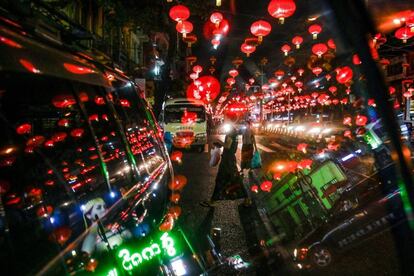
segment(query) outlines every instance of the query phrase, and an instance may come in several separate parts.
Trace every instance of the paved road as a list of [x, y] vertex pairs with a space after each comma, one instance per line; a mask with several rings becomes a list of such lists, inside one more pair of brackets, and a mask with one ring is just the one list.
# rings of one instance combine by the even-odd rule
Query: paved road
[[[271, 249], [264, 251], [259, 242], [265, 242], [271, 238], [266, 228], [266, 221], [263, 223], [254, 207], [246, 208], [241, 205], [241, 200], [233, 201], [222, 201], [213, 209], [205, 208], [199, 205], [201, 201], [209, 199], [214, 188], [215, 178], [218, 168], [211, 168], [208, 164], [209, 158], [208, 148], [202, 153], [184, 150], [182, 165], [175, 164], [175, 173], [185, 175], [189, 181], [182, 194], [181, 205], [183, 213], [180, 219], [180, 223], [199, 252], [206, 252], [206, 236], [211, 233], [212, 228], [221, 228], [221, 238], [219, 244], [223, 258], [238, 254], [245, 260], [256, 265], [256, 269], [243, 272], [237, 275], [273, 275], [306, 274], [302, 272], [292, 272], [289, 263], [282, 264]], [[368, 241], [361, 247], [352, 250], [343, 256], [337, 259], [333, 267], [320, 271], [305, 273], [312, 275], [399, 275], [398, 255], [396, 251], [392, 234], [388, 232], [375, 239]], [[266, 169], [273, 161], [287, 159], [292, 153], [292, 148], [281, 144], [274, 137], [262, 136], [257, 136], [257, 145], [261, 153], [263, 164], [263, 170], [258, 172], [259, 178], [264, 176]], [[211, 275], [235, 275], [235, 271], [217, 270]], [[211, 264], [211, 260], [208, 255], [204, 255], [205, 262]], [[223, 136], [215, 136], [214, 139], [223, 139]], [[240, 158], [240, 152], [236, 155]], [[269, 259], [264, 256], [271, 256]]]

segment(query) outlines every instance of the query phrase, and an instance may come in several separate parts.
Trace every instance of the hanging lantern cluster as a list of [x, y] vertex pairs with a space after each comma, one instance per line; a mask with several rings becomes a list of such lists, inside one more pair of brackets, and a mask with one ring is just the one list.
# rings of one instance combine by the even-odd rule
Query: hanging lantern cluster
[[176, 27], [177, 32], [181, 33], [182, 34], [184, 38], [190, 33], [193, 31], [193, 24], [187, 20], [190, 16], [190, 12], [188, 8], [186, 6], [182, 5], [176, 5], [171, 8], [169, 12], [169, 15], [171, 19], [177, 22]]

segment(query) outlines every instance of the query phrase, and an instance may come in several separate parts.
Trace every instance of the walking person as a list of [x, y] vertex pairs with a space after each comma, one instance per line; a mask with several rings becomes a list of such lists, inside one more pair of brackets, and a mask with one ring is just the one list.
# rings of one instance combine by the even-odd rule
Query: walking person
[[251, 121], [247, 121], [246, 129], [244, 131], [242, 135], [242, 140], [241, 161], [241, 172], [243, 173], [244, 168], [245, 169], [250, 170], [251, 168], [251, 163], [253, 156], [255, 150], [258, 150], [254, 147], [256, 147], [255, 138], [253, 131], [251, 127]]
[[222, 143], [223, 151], [216, 178], [214, 191], [210, 201], [204, 201], [199, 204], [205, 207], [214, 207], [216, 201], [225, 199], [224, 196], [224, 190], [226, 186], [232, 181], [233, 181], [238, 172], [236, 161], [236, 153], [238, 145], [237, 136], [237, 132], [233, 125], [227, 134], [226, 134], [224, 143]]

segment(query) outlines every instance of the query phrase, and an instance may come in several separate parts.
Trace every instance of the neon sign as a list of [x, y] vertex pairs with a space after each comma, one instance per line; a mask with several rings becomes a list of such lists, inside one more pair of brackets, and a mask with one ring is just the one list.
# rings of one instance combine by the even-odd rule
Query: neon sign
[[[138, 252], [132, 252], [128, 249], [124, 248], [120, 250], [117, 256], [120, 260], [123, 268], [126, 271], [130, 271], [138, 267], [142, 264], [149, 261], [154, 258], [154, 257], [163, 253], [169, 257], [174, 257], [177, 253], [175, 246], [175, 242], [173, 238], [168, 235], [168, 233], [164, 233], [159, 239], [159, 243], [155, 242], [144, 248]], [[116, 269], [113, 269], [108, 272], [107, 276], [118, 276]]]

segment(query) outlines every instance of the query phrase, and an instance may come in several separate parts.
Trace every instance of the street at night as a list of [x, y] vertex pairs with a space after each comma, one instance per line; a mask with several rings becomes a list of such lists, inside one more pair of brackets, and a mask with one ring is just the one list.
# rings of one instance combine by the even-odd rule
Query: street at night
[[235, 275], [368, 275], [414, 275], [414, 101], [414, 2], [409, 0], [0, 0], [0, 275], [208, 276]]

